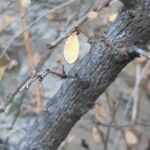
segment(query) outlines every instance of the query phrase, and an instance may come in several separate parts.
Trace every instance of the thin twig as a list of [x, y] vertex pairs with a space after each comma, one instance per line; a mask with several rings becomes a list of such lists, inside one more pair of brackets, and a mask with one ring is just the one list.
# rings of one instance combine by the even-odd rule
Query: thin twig
[[136, 52], [137, 53], [149, 59], [150, 59], [150, 53], [148, 52], [146, 51], [148, 50], [144, 50], [136, 46], [131, 46], [130, 49], [130, 51]]
[[[83, 17], [76, 21], [69, 27], [68, 26], [68, 30], [61, 35], [55, 40], [51, 43], [48, 45], [52, 45], [48, 47], [51, 49], [51, 50], [47, 51], [44, 55], [40, 61], [35, 67], [34, 71], [27, 76], [26, 78], [17, 88], [8, 100], [0, 109], [0, 112], [4, 112], [7, 106], [12, 102], [14, 98], [20, 90], [21, 91], [22, 91], [22, 87], [28, 82], [30, 83], [24, 88], [23, 89], [25, 90], [29, 88], [27, 87], [33, 82], [36, 80], [36, 75], [35, 73], [40, 69], [43, 64], [52, 53], [52, 50], [54, 48], [64, 39], [69, 35], [70, 32], [74, 30], [74, 29], [85, 21], [86, 21], [87, 16], [83, 16]], [[59, 6], [55, 8], [48, 12], [53, 12], [59, 8], [60, 8], [69, 4], [74, 1], [72, 0]], [[64, 78], [67, 76], [54, 72], [55, 71], [51, 71], [50, 73], [62, 78]], [[35, 21], [31, 26], [30, 24], [28, 28], [32, 27], [37, 21]], [[20, 36], [21, 36], [24, 31], [23, 30], [20, 34]], [[38, 76], [42, 78], [44, 77], [42, 76]], [[29, 82], [29, 80], [32, 79], [32, 82], [31, 81]], [[5, 54], [4, 52], [1, 56], [4, 54]], [[36, 20], [41, 20], [39, 19], [38, 19]], [[40, 18], [42, 18], [41, 16]], [[46, 75], [45, 73], [44, 75]]]
[[[21, 26], [23, 31], [24, 31], [23, 33], [23, 37], [25, 48], [26, 48], [28, 64], [30, 70], [34, 70], [35, 67], [33, 55], [34, 55], [32, 43], [32, 39], [28, 31], [25, 31], [25, 30], [28, 26], [27, 15], [27, 9], [28, 11], [27, 7], [25, 7], [21, 5], [20, 5], [21, 21]], [[42, 109], [42, 104], [41, 91], [39, 86], [39, 82], [37, 81], [35, 84], [35, 91], [36, 107], [37, 113], [41, 112], [43, 108]]]
[[133, 101], [132, 116], [132, 120], [131, 118], [132, 122], [135, 122], [137, 119], [138, 115], [139, 101], [139, 93], [140, 79], [139, 81], [140, 77], [141, 68], [139, 64], [137, 64], [136, 71], [136, 77], [135, 88], [135, 92], [133, 97]]
[[[20, 101], [18, 107], [17, 106], [17, 111], [13, 120], [11, 124], [11, 128], [13, 128], [17, 120], [21, 110], [21, 108], [24, 98], [23, 98], [25, 94], [25, 91], [20, 97]], [[7, 146], [9, 141], [10, 136], [8, 136], [5, 141], [5, 145]]]
[[31, 76], [29, 76], [22, 81], [22, 82], [16, 89], [13, 93], [8, 99], [6, 103], [2, 106], [1, 105], [0, 112], [0, 113], [4, 112], [8, 105], [12, 102], [14, 98], [18, 93], [19, 92], [21, 87], [29, 80]]
[[72, 76], [66, 75], [66, 73], [63, 69], [62, 73], [59, 73], [51, 70], [51, 69], [48, 68], [42, 72], [38, 73], [37, 74], [32, 76], [32, 77], [29, 78], [29, 80], [27, 80], [25, 84], [20, 88], [20, 91], [23, 91], [28, 89], [32, 83], [36, 81], [37, 80], [40, 82], [42, 82], [45, 77], [50, 74], [52, 74], [56, 76], [61, 79], [71, 78], [75, 78]]
[[[136, 91], [136, 83], [133, 89], [127, 102], [127, 104], [124, 115], [122, 120], [124, 124], [125, 123], [127, 122], [126, 119], [132, 102], [132, 99]], [[145, 73], [149, 67], [150, 65], [150, 61], [148, 61], [142, 70], [140, 76], [138, 80], [139, 80], [138, 83], [139, 85], [141, 81], [144, 77]], [[115, 150], [116, 150], [118, 141], [119, 141], [120, 137], [120, 132], [118, 132], [116, 136], [116, 138], [112, 149]]]
[[69, 29], [65, 30], [67, 31], [63, 33], [65, 34], [59, 35], [61, 36], [54, 41], [52, 42], [47, 46], [51, 49], [52, 48], [53, 48], [59, 44], [57, 43], [59, 43], [65, 39], [70, 33], [74, 31], [74, 29], [83, 23], [88, 19], [86, 14], [85, 16], [84, 16], [78, 20], [73, 22], [71, 26], [67, 28]]
[[61, 8], [66, 6], [74, 2], [76, 0], [71, 0], [67, 2], [60, 5], [56, 7], [51, 10], [50, 10], [39, 17], [27, 27], [27, 28], [20, 32], [16, 34], [12, 40], [11, 41], [9, 45], [8, 43], [8, 46], [3, 52], [0, 57], [0, 58], [4, 56], [6, 54], [4, 53], [8, 53], [6, 52], [11, 48], [14, 43], [23, 33], [24, 32], [28, 30], [33, 27], [33, 26], [47, 15], [56, 11], [57, 10], [61, 9]]
[[[18, 92], [22, 90], [22, 88], [29, 80], [34, 78], [35, 80], [31, 80], [33, 81], [31, 83], [36, 80], [36, 77], [35, 79], [36, 74], [35, 74], [41, 67], [47, 59], [52, 53], [52, 49], [54, 48], [64, 39], [77, 27], [87, 20], [88, 19], [87, 14], [85, 14], [78, 20], [73, 22], [72, 25], [71, 24], [69, 28], [68, 26], [68, 30], [62, 34], [55, 40], [48, 45], [50, 50], [46, 52], [39, 63], [35, 67], [35, 68], [34, 72], [30, 73], [26, 78], [18, 87], [9, 99], [7, 103], [2, 106], [2, 108], [0, 108], [0, 112], [1, 112], [5, 111], [6, 107], [12, 102], [14, 98], [17, 94]], [[53, 12], [74, 2], [74, 0], [71, 0], [51, 10], [44, 14], [40, 17], [36, 19], [33, 23], [30, 24], [26, 30], [30, 29], [33, 26], [40, 20], [48, 14]], [[9, 45], [7, 49], [5, 49], [3, 53], [0, 57], [4, 55], [7, 51], [13, 44], [17, 38], [21, 36], [24, 31], [23, 31], [16, 35], [15, 37], [11, 43]], [[62, 78], [66, 78], [66, 75], [63, 74], [63, 75], [52, 71], [50, 73]], [[90, 9], [88, 8], [87, 10], [89, 11]], [[27, 88], [28, 90], [28, 87], [24, 88], [26, 89]], [[89, 13], [86, 11], [85, 11], [85, 12]], [[42, 77], [41, 75], [40, 77]], [[28, 85], [30, 85], [29, 83]], [[103, 6], [104, 8], [104, 5]]]

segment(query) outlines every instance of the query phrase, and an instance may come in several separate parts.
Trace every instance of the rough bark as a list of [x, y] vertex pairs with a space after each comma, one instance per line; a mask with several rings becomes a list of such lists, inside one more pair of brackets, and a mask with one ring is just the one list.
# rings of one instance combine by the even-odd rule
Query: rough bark
[[125, 6], [125, 7], [132, 8], [136, 7], [137, 3], [138, 0], [121, 0], [122, 2]]
[[139, 12], [138, 15], [134, 14], [133, 11], [125, 10], [112, 25], [107, 33], [105, 41], [100, 40], [91, 44], [91, 49], [85, 57], [70, 70], [69, 75], [76, 76], [75, 78], [69, 78], [65, 79], [63, 84], [59, 90], [53, 98], [49, 100], [45, 110], [37, 118], [33, 126], [29, 130], [27, 134], [24, 138], [20, 143], [20, 150], [56, 150], [60, 144], [65, 138], [71, 129], [80, 118], [83, 115], [91, 108], [96, 100], [106, 89], [115, 79], [121, 70], [132, 60], [137, 56], [134, 52], [124, 51], [121, 47], [119, 51], [109, 44], [116, 46], [122, 47], [127, 46], [127, 47], [134, 44], [143, 44], [149, 39], [150, 35], [150, 0], [144, 0], [141, 6], [142, 9], [138, 9]]

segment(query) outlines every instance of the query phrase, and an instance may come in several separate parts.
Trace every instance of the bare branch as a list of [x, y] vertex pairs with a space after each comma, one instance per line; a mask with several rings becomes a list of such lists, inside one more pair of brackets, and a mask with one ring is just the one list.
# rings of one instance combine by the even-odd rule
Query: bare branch
[[54, 12], [59, 9], [68, 5], [74, 2], [76, 0], [71, 0], [67, 2], [62, 4], [59, 6], [58, 6], [47, 12], [42, 15], [29, 25], [28, 26], [27, 28], [20, 32], [16, 34], [9, 44], [8, 43], [8, 47], [4, 50], [0, 56], [1, 59], [5, 54], [12, 46], [17, 39], [26, 31], [27, 31], [33, 27], [33, 26], [47, 15]]
[[[145, 9], [140, 13], [145, 14], [139, 20], [133, 18], [130, 12], [125, 10], [118, 18], [113, 24], [110, 28], [106, 36], [106, 41], [102, 42], [103, 41], [93, 42], [91, 45], [91, 49], [87, 55], [80, 61], [75, 65], [69, 73], [70, 76], [77, 74], [84, 83], [89, 85], [83, 88], [80, 83], [77, 79], [66, 79], [60, 89], [52, 99], [50, 99], [46, 106], [46, 108], [43, 112], [37, 119], [34, 124], [30, 129], [28, 134], [25, 136], [21, 142], [20, 149], [24, 150], [31, 149], [38, 149], [47, 150], [51, 149], [56, 150], [61, 142], [62, 142], [69, 132], [73, 126], [80, 118], [84, 114], [91, 108], [96, 100], [106, 89], [114, 80], [122, 69], [132, 60], [137, 56], [133, 51], [133, 53], [126, 50], [124, 51], [109, 46], [112, 45], [119, 47], [119, 45], [123, 47], [127, 45], [135, 44], [146, 36], [150, 31], [150, 19]], [[149, 36], [147, 40], [146, 38], [142, 43], [144, 44], [149, 38]], [[145, 8], [145, 2], [148, 0], [144, 0], [143, 2]], [[138, 26], [136, 25], [138, 20]], [[106, 44], [109, 43], [109, 45]]]
[[[46, 74], [46, 75], [50, 73], [62, 78], [65, 78], [64, 73], [63, 75], [50, 70], [49, 69], [44, 71], [44, 72], [39, 75], [40, 74], [36, 74], [40, 68], [41, 68], [45, 61], [49, 58], [52, 53], [52, 50], [64, 39], [77, 27], [87, 20], [87, 15], [84, 16], [80, 18], [78, 19], [80, 20], [75, 21], [67, 27], [69, 28], [61, 34], [60, 35], [59, 37], [48, 45], [49, 47], [49, 51], [46, 51], [42, 57], [39, 63], [36, 65], [34, 70], [32, 71], [34, 72], [29, 73], [29, 74], [25, 79], [17, 88], [13, 93], [6, 103], [2, 106], [1, 105], [0, 112], [4, 112], [7, 106], [12, 102], [14, 98], [18, 93], [20, 91], [22, 91], [28, 89], [31, 83], [32, 84], [37, 78], [39, 79], [41, 75], [42, 78], [45, 77], [45, 72]], [[2, 53], [1, 57], [3, 55]], [[23, 32], [20, 34], [21, 35]]]
[[141, 55], [142, 55], [147, 58], [150, 59], [150, 53], [148, 52], [146, 51], [148, 50], [144, 50], [135, 46], [133, 46], [132, 50]]

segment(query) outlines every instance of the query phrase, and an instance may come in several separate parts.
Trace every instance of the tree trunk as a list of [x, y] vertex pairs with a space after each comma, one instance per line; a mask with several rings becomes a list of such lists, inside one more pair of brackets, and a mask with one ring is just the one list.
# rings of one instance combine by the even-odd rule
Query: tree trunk
[[20, 150], [56, 150], [60, 144], [66, 137], [71, 129], [75, 124], [94, 104], [96, 100], [116, 78], [121, 70], [131, 61], [138, 55], [134, 52], [128, 50], [127, 47], [129, 47], [136, 44], [136, 45], [143, 44], [149, 40], [150, 34], [150, 0], [143, 0], [141, 5], [133, 10], [124, 10], [120, 15], [117, 20], [113, 23], [109, 29], [105, 39], [100, 40], [91, 44], [91, 48], [85, 57], [72, 68], [68, 75], [75, 76], [74, 78], [69, 78], [65, 79], [63, 84], [59, 90], [53, 98], [49, 100], [44, 111], [37, 118], [33, 126], [29, 130], [27, 134], [24, 138], [20, 143]]

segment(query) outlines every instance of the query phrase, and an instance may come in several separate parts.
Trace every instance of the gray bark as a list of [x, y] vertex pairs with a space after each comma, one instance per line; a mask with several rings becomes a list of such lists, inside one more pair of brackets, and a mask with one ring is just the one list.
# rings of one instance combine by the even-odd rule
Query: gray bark
[[[20, 143], [20, 150], [56, 150], [60, 144], [65, 138], [68, 134], [71, 129], [75, 124], [94, 104], [96, 100], [106, 89], [115, 79], [121, 70], [131, 61], [138, 55], [133, 52], [127, 50], [129, 49], [122, 50], [124, 46], [129, 47], [134, 44], [138, 45], [143, 44], [149, 40], [150, 34], [150, 0], [143, 0], [143, 2], [140, 9], [136, 10], [139, 13], [133, 13], [133, 11], [127, 10], [121, 13], [117, 20], [110, 27], [106, 36], [106, 40], [100, 40], [91, 44], [91, 49], [85, 57], [73, 67], [69, 73], [69, 75], [73, 76], [78, 75], [78, 77], [65, 79], [63, 84], [59, 90], [53, 98], [49, 100], [45, 110], [37, 118], [33, 126], [29, 130], [27, 134], [24, 138]], [[110, 45], [121, 47], [118, 49], [116, 49]]]

